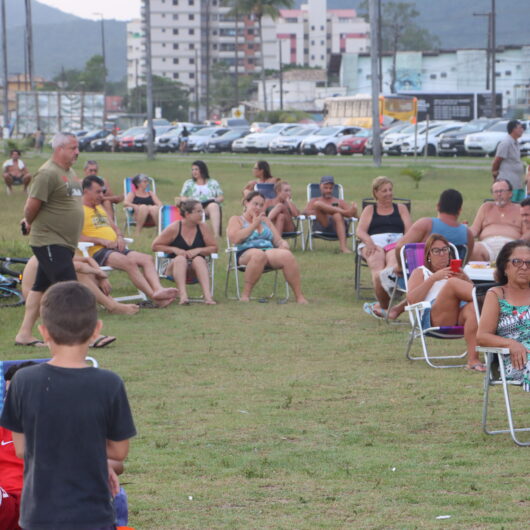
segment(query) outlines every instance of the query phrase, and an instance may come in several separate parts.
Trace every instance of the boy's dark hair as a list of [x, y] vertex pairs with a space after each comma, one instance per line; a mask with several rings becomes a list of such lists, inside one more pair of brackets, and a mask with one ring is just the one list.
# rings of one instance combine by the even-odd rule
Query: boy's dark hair
[[103, 187], [105, 186], [104, 180], [99, 177], [94, 175], [89, 175], [84, 178], [82, 182], [82, 188], [83, 190], [91, 188], [93, 183], [95, 183]]
[[92, 335], [97, 323], [97, 310], [95, 297], [88, 288], [76, 281], [69, 281], [56, 283], [46, 291], [41, 301], [41, 313], [42, 321], [54, 342], [59, 345], [71, 345], [82, 344], [88, 341]]
[[521, 207], [530, 206], [530, 197], [526, 197], [528, 198], [523, 199], [520, 204]]
[[439, 199], [438, 205], [438, 209], [440, 213], [444, 213], [452, 215], [458, 215], [462, 207], [463, 202], [463, 198], [460, 192], [454, 189], [448, 189], [443, 191]]
[[4, 380], [7, 381], [11, 381], [11, 380], [16, 372], [21, 369], [31, 366], [36, 365], [37, 363], [33, 361], [26, 361], [21, 363], [12, 365], [8, 368], [4, 374]]

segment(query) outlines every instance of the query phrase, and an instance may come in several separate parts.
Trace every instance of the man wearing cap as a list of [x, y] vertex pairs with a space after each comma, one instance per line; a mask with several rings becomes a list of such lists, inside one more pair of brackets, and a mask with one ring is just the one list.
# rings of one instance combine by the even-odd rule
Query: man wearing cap
[[520, 147], [518, 141], [524, 132], [523, 124], [517, 120], [510, 120], [507, 125], [507, 136], [501, 141], [497, 147], [496, 154], [492, 166], [492, 175], [494, 181], [501, 178], [507, 180], [511, 183], [513, 190], [513, 200], [517, 202], [521, 201], [525, 195], [523, 188], [522, 179], [524, 175], [524, 166], [521, 160], [521, 156]]
[[320, 197], [313, 198], [308, 203], [303, 213], [307, 215], [316, 215], [316, 220], [312, 228], [323, 232], [336, 235], [339, 241], [340, 249], [344, 254], [353, 252], [347, 247], [345, 218], [357, 217], [357, 206], [355, 202], [349, 203], [333, 196], [333, 191], [335, 183], [333, 176], [323, 176], [320, 181]]

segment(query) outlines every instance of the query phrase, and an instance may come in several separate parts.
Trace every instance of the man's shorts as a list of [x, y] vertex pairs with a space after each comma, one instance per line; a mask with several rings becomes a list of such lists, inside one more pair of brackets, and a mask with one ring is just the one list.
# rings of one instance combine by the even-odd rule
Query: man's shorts
[[123, 255], [127, 255], [132, 250], [128, 249], [121, 251], [114, 249], [102, 248], [92, 255], [92, 258], [97, 262], [99, 266], [105, 266], [110, 254], [117, 252]]
[[13, 185], [22, 185], [23, 183], [23, 177], [21, 176], [16, 176], [10, 175], [12, 179], [13, 183]]
[[506, 243], [513, 241], [513, 238], [509, 238], [501, 236], [494, 236], [483, 239], [479, 242], [485, 247], [489, 254], [489, 261], [495, 261], [498, 255]]
[[31, 247], [33, 252], [37, 259], [39, 264], [37, 271], [35, 282], [32, 288], [33, 291], [44, 292], [53, 284], [63, 281], [76, 281], [77, 277], [73, 263], [74, 252], [66, 247], [58, 245], [50, 245], [41, 247]]
[[[337, 235], [336, 231], [335, 220], [332, 216], [328, 216], [328, 225], [324, 227], [317, 219], [314, 220], [312, 226], [313, 232], [321, 232], [330, 235], [335, 236]], [[346, 230], [348, 225], [347, 221], [344, 221], [344, 225]]]
[[13, 493], [8, 493], [0, 487], [0, 528], [2, 529], [19, 530], [18, 522], [20, 505], [20, 496]]

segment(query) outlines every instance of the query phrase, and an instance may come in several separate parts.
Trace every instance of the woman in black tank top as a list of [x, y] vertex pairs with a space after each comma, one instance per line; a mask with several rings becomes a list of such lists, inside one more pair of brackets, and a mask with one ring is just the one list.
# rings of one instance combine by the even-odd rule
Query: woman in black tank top
[[204, 214], [203, 208], [200, 202], [195, 200], [188, 200], [181, 203], [179, 207], [182, 219], [174, 222], [164, 229], [153, 242], [152, 249], [166, 253], [169, 257], [173, 258], [168, 265], [165, 274], [172, 277], [175, 281], [179, 290], [180, 302], [182, 306], [190, 303], [187, 291], [187, 284], [198, 281], [201, 286], [205, 303], [212, 305], [216, 303], [212, 297], [210, 286], [208, 264], [205, 258], [213, 253], [217, 252], [217, 244], [214, 236], [209, 226], [202, 221]]
[[[367, 205], [362, 212], [357, 229], [356, 235], [359, 240], [358, 251], [367, 263], [371, 271], [372, 281], [377, 302], [365, 304], [364, 310], [375, 317], [385, 317], [389, 302], [389, 296], [381, 284], [380, 274], [384, 269], [393, 267], [398, 262], [394, 249], [396, 243], [411, 225], [410, 213], [405, 205], [393, 203], [393, 183], [386, 177], [375, 178], [372, 185], [372, 192], [375, 199], [374, 204]], [[389, 315], [390, 319], [395, 319], [401, 311], [392, 309]]]
[[143, 174], [138, 174], [132, 180], [133, 187], [132, 191], [127, 194], [124, 200], [124, 206], [128, 208], [132, 208], [134, 212], [134, 217], [136, 224], [136, 234], [139, 234], [143, 227], [150, 227], [158, 225], [158, 214], [162, 203], [152, 190], [148, 190], [150, 183], [150, 178]]

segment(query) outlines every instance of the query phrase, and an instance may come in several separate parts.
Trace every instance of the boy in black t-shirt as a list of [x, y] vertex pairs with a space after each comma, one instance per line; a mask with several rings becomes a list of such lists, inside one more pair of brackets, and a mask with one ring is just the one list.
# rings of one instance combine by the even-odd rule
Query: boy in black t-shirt
[[123, 461], [127, 456], [130, 438], [136, 434], [123, 382], [114, 372], [86, 366], [85, 359], [89, 345], [99, 334], [102, 324], [97, 318], [95, 298], [87, 288], [77, 282], [61, 282], [50, 287], [43, 297], [41, 305], [42, 325], [38, 328], [52, 353], [51, 361], [21, 370], [15, 375], [9, 388], [0, 422], [2, 426], [12, 431], [17, 455], [24, 458], [24, 487], [22, 492], [20, 526], [25, 529], [54, 530], [109, 530], [114, 528], [114, 517], [111, 496], [117, 493], [119, 485], [116, 475], [106, 460]]

